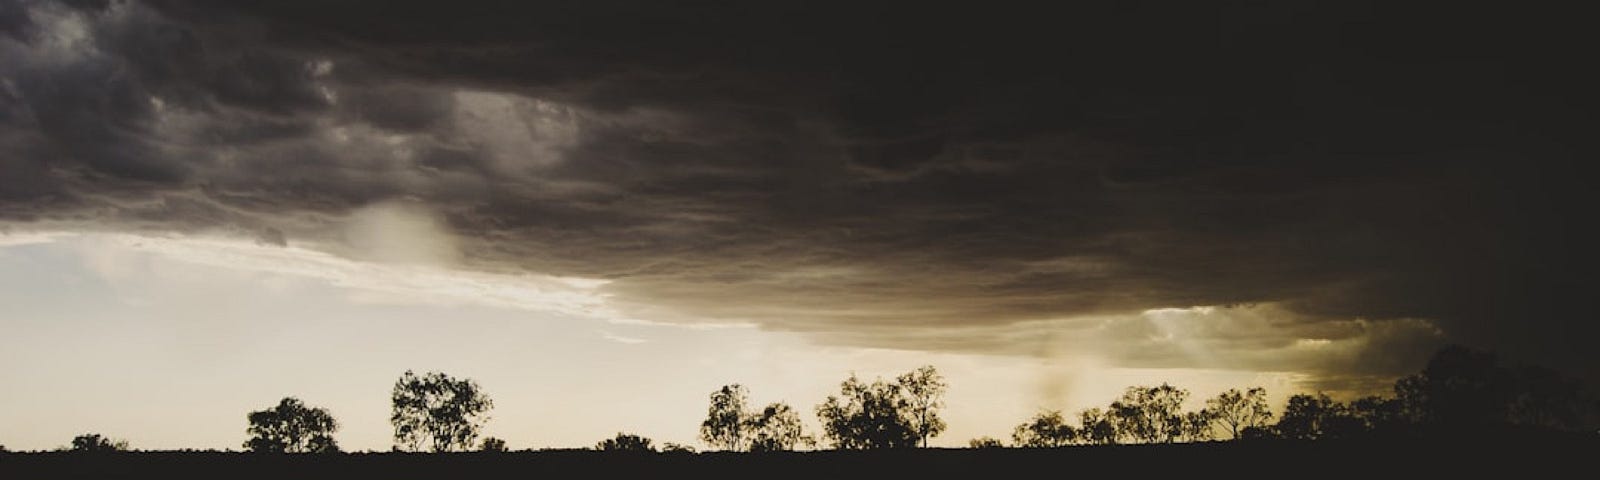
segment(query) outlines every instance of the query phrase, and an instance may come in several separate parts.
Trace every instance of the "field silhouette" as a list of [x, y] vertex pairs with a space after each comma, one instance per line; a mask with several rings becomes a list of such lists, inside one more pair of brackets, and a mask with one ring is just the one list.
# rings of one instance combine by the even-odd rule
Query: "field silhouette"
[[0, 476], [7, 478], [144, 478], [167, 479], [263, 478], [280, 479], [414, 478], [419, 479], [464, 478], [962, 478], [1054, 477], [1061, 478], [1168, 478], [1225, 476], [1229, 478], [1437, 478], [1462, 477], [1565, 478], [1593, 473], [1593, 454], [1600, 452], [1600, 435], [1499, 432], [1445, 441], [1410, 439], [1232, 442], [1151, 445], [1083, 446], [1043, 449], [909, 449], [905, 450], [671, 454], [566, 450], [499, 453], [371, 453], [308, 455], [268, 455], [214, 452], [130, 452], [113, 454], [35, 453], [0, 454]]

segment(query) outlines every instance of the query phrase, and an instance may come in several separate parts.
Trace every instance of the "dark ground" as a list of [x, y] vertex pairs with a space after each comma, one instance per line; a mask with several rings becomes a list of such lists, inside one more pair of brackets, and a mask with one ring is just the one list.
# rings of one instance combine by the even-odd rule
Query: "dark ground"
[[1230, 478], [1593, 478], [1600, 463], [1600, 434], [1557, 439], [1435, 442], [1414, 441], [1285, 443], [1223, 443], [1151, 446], [1073, 447], [1058, 449], [938, 449], [884, 452], [836, 451], [772, 454], [640, 454], [582, 451], [438, 454], [403, 454], [389, 453], [285, 456], [208, 452], [141, 452], [106, 454], [42, 453], [0, 453], [0, 479], [67, 478], [180, 478], [213, 479], [250, 478], [302, 479], [315, 478], [431, 479], [482, 478], [897, 478]]

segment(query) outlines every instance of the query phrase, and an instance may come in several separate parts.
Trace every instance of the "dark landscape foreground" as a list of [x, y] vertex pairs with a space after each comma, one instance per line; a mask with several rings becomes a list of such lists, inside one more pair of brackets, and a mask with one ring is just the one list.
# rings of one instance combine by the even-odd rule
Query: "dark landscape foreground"
[[57, 452], [0, 454], [0, 479], [59, 478], [188, 478], [203, 479], [252, 478], [304, 479], [309, 478], [441, 479], [456, 478], [838, 478], [1334, 478], [1449, 478], [1586, 478], [1594, 474], [1600, 449], [1600, 434], [1555, 437], [1449, 441], [1275, 442], [1082, 447], [1051, 449], [937, 449], [894, 451], [836, 451], [753, 454], [745, 453], [663, 454], [573, 451], [431, 454], [378, 453], [366, 454], [280, 455], [210, 452], [139, 452], [91, 454]]

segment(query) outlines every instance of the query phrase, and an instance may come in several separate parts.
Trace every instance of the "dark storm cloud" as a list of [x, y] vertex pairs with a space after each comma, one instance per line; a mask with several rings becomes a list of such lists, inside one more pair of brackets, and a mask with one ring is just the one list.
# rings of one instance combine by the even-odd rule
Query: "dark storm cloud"
[[[468, 266], [614, 279], [607, 287], [638, 318], [672, 321], [748, 321], [846, 344], [1037, 354], [992, 326], [1090, 328], [1055, 318], [1132, 315], [1149, 308], [1255, 303], [1283, 305], [1283, 319], [1202, 337], [1231, 357], [1207, 365], [1268, 368], [1253, 352], [1289, 348], [1298, 340], [1362, 339], [1343, 364], [1305, 369], [1366, 375], [1409, 370], [1437, 324], [1448, 337], [1596, 372], [1585, 344], [1597, 332], [1582, 301], [1591, 236], [1578, 233], [1588, 188], [1576, 170], [1582, 109], [1566, 95], [1581, 86], [1574, 25], [1558, 16], [1371, 5], [1280, 2], [1233, 7], [1117, 3], [1052, 11], [769, 2], [687, 6], [657, 2], [536, 5], [512, 2], [137, 2], [75, 7], [36, 1], [0, 8], [5, 56], [0, 214], [15, 220], [144, 229], [240, 228], [269, 243], [304, 242], [345, 249], [327, 227], [365, 205], [396, 199], [421, 202], [448, 220]], [[1150, 367], [1197, 361], [1168, 348], [1139, 343], [1149, 332], [1125, 331], [1125, 362]]]

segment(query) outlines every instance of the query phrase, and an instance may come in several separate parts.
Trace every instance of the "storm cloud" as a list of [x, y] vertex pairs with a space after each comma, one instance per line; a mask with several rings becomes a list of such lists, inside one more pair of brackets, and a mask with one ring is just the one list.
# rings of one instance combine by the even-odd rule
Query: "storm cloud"
[[1591, 188], [1579, 171], [1589, 114], [1574, 94], [1587, 88], [1575, 18], [1373, 4], [1296, 2], [1085, 5], [1048, 11], [1001, 6], [941, 8], [817, 2], [584, 2], [581, 6], [507, 2], [54, 2], [24, 0], [0, 8], [0, 216], [12, 229], [219, 232], [376, 261], [358, 227], [374, 212], [398, 211], [449, 236], [423, 257], [461, 269], [605, 279], [604, 291], [632, 318], [667, 323], [749, 323], [848, 345], [1033, 355], [1096, 349], [1095, 337], [1119, 345], [1107, 354], [1128, 366], [1305, 369], [1333, 379], [1410, 371], [1438, 343], [1457, 340], [1599, 376], [1589, 344], [1597, 333], [1587, 301], [1594, 235], [1584, 232]]

